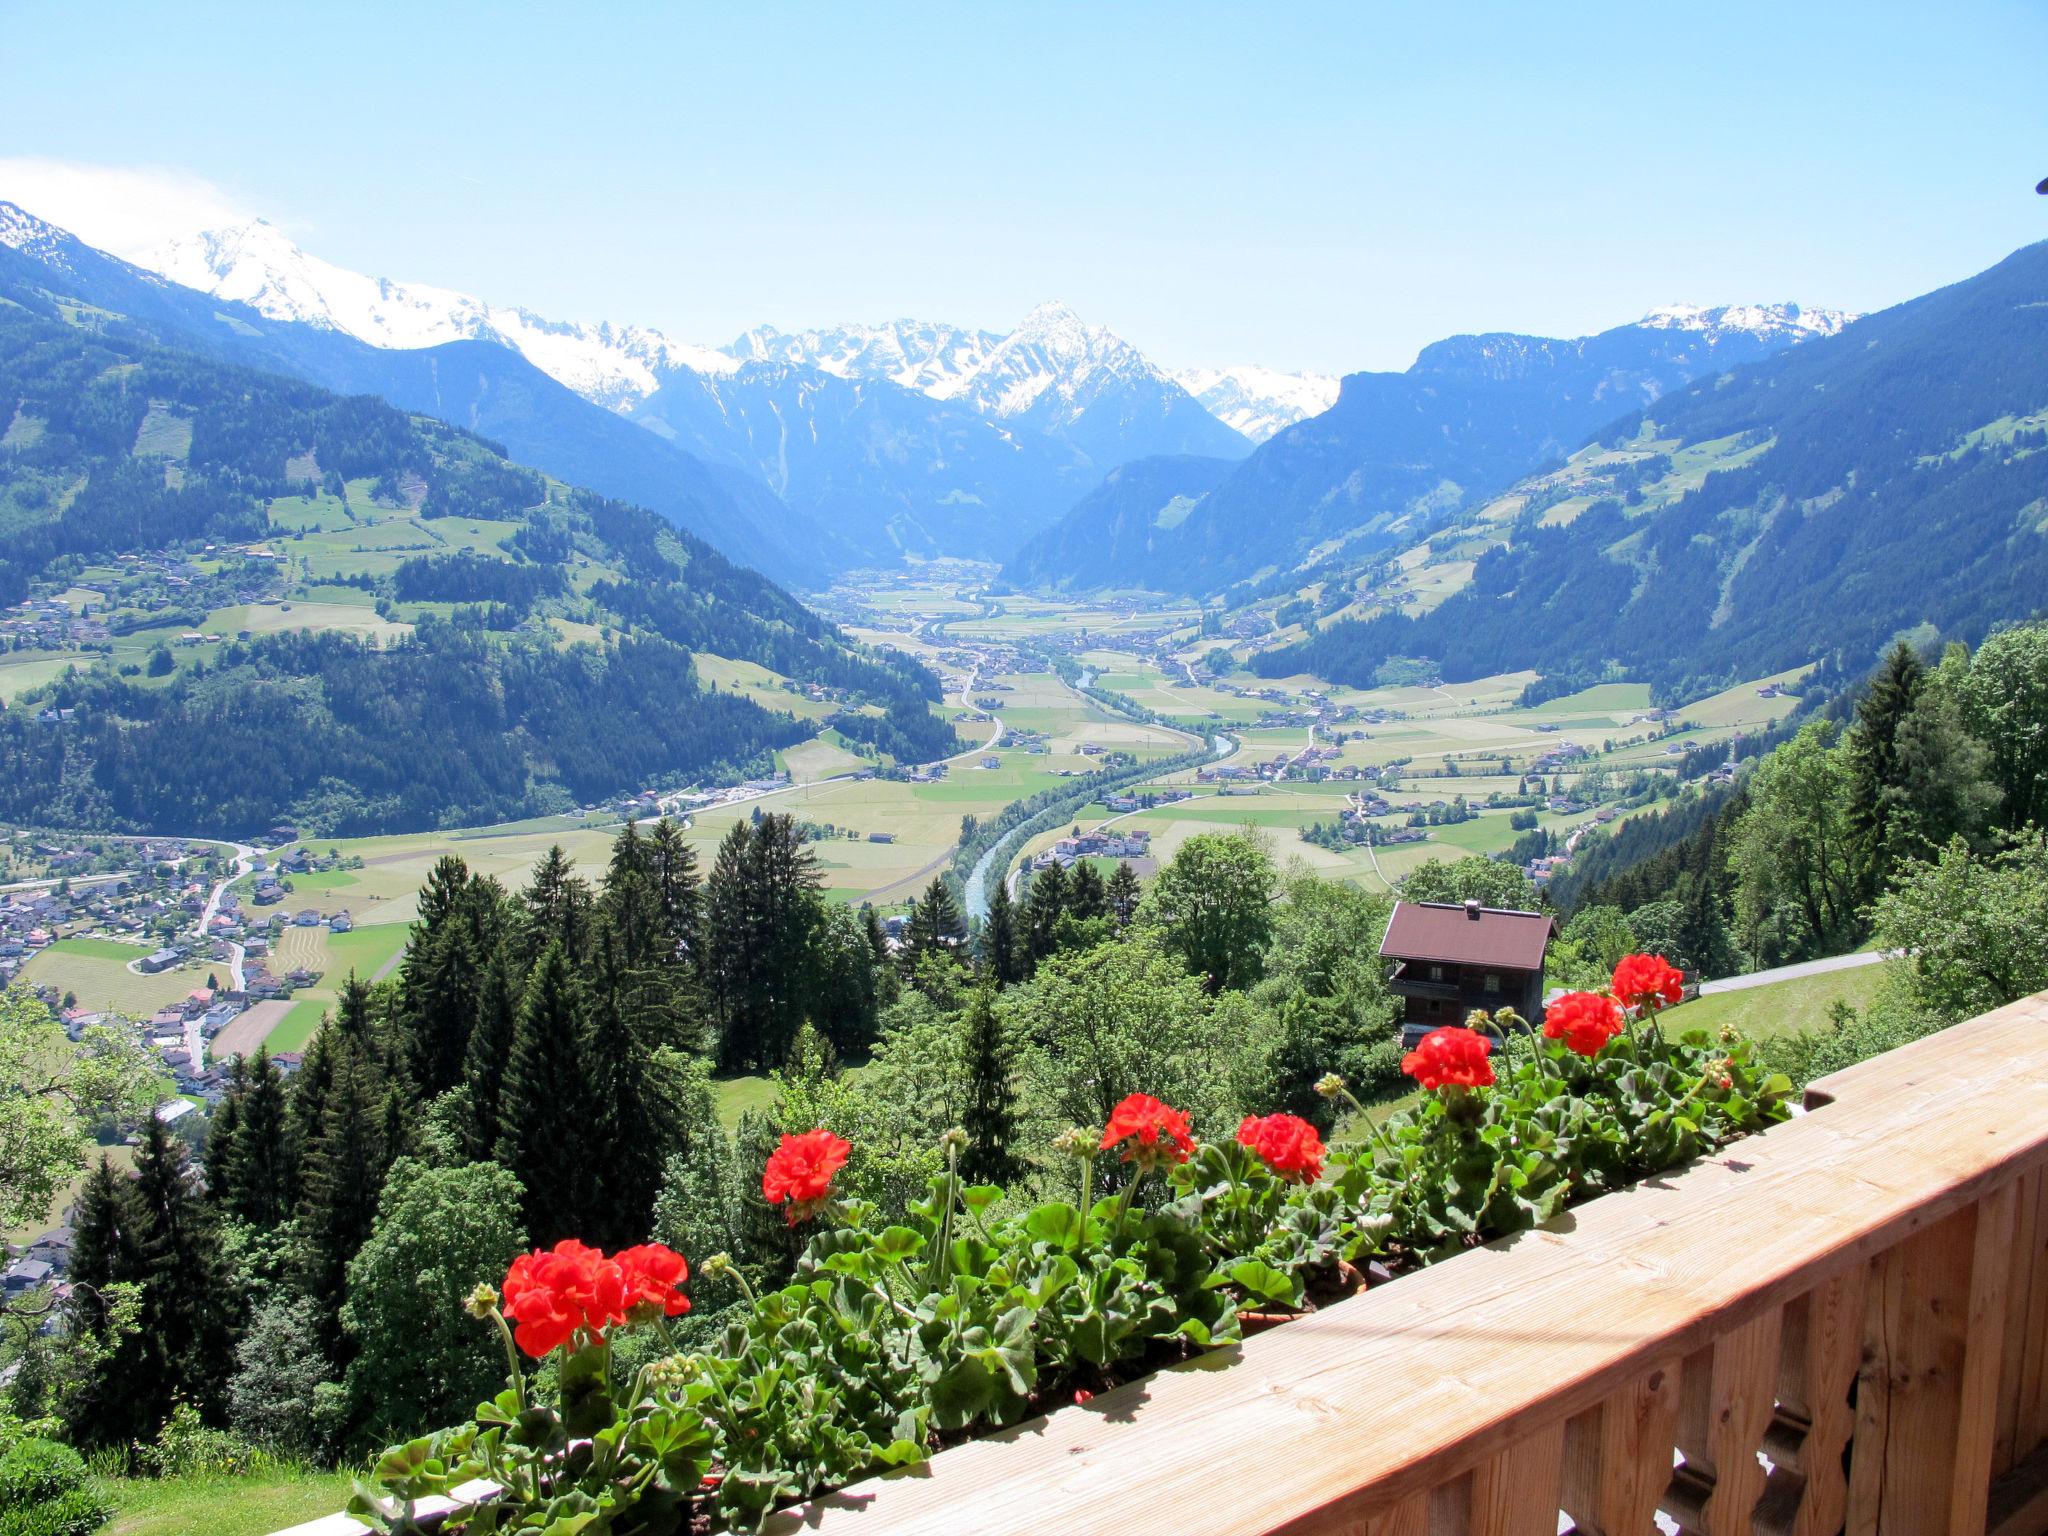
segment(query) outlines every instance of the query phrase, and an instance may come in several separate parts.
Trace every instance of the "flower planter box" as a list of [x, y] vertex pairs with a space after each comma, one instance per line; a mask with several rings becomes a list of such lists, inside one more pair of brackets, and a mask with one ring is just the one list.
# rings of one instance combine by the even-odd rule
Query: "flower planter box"
[[864, 1482], [779, 1517], [772, 1532], [902, 1536], [1124, 1536], [1144, 1528], [1180, 1535], [1551, 1536], [1560, 1529], [1645, 1536], [1661, 1511], [1686, 1532], [2018, 1533], [2048, 1531], [2048, 994], [1905, 1047], [1815, 1086], [1812, 1112], [1673, 1174], [1575, 1208], [1546, 1229], [1503, 1240], [1071, 1408], [941, 1453], [928, 1466]]
[[[837, 1536], [1121, 1536], [1151, 1528], [1186, 1536], [1554, 1536], [1648, 1536], [1660, 1514], [1684, 1532], [1879, 1532], [1908, 1536], [2048, 1532], [2048, 993], [1867, 1062], [1813, 1088], [1809, 1113], [1671, 1173], [1573, 1208], [1544, 1228], [1501, 1240], [1056, 1412], [942, 1452], [926, 1465], [868, 1480], [774, 1517], [769, 1531]], [[339, 1515], [294, 1536], [354, 1532]]]

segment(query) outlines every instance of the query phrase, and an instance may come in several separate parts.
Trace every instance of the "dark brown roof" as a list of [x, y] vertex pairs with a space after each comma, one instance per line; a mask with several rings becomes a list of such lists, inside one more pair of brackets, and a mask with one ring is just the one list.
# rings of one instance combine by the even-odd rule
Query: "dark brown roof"
[[1462, 904], [1397, 902], [1380, 949], [1382, 958], [1423, 960], [1533, 971], [1541, 968], [1546, 947], [1553, 933], [1553, 921], [1543, 914], [1514, 910], [1485, 908], [1469, 909]]

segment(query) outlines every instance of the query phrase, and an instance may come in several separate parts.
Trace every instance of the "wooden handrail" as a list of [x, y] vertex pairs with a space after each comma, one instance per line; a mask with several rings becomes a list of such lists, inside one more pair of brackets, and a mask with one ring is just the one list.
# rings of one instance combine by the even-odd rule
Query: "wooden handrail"
[[1893, 1051], [1821, 1085], [1826, 1106], [1677, 1173], [1578, 1207], [1548, 1229], [1503, 1240], [1263, 1335], [791, 1512], [770, 1529], [840, 1536], [1127, 1536], [1142, 1529], [1211, 1536], [1555, 1536], [1562, 1512], [1584, 1536], [1647, 1536], [1660, 1510], [1690, 1533], [1862, 1531], [1919, 1536], [1984, 1531], [1994, 1483], [2003, 1536], [2048, 1529], [2031, 1459], [2048, 1431], [2048, 994]]
[[1689, 1535], [2035, 1536], [2048, 1530], [2048, 993], [1891, 1052], [1815, 1086], [1815, 1111], [1668, 1176], [1578, 1207], [1544, 1230], [1502, 1240], [1254, 1338], [776, 1517], [779, 1536], [1128, 1536], [1148, 1529], [1197, 1536], [1648, 1536], [1660, 1515]]

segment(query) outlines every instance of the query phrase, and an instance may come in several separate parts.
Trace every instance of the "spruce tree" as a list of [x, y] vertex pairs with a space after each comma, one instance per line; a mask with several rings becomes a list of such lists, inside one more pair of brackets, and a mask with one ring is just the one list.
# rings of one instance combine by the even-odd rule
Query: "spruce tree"
[[1076, 864], [1068, 883], [1065, 911], [1079, 922], [1104, 917], [1107, 911], [1106, 892], [1102, 878], [1091, 863], [1082, 860]]
[[137, 1244], [143, 1282], [142, 1333], [148, 1347], [149, 1369], [145, 1379], [128, 1385], [145, 1402], [151, 1422], [161, 1424], [177, 1398], [189, 1401], [212, 1422], [221, 1422], [225, 1414], [227, 1385], [233, 1370], [234, 1289], [224, 1263], [214, 1214], [196, 1190], [185, 1148], [153, 1114], [147, 1118], [136, 1157], [135, 1202], [141, 1218]]
[[503, 1082], [515, 1039], [523, 984], [511, 946], [504, 943], [492, 955], [478, 983], [475, 1018], [469, 1037], [463, 1076], [469, 1103], [469, 1115], [465, 1124], [466, 1150], [472, 1158], [483, 1160], [492, 1157], [498, 1140]]
[[1105, 891], [1105, 909], [1114, 927], [1120, 931], [1128, 928], [1136, 916], [1141, 894], [1140, 883], [1131, 864], [1120, 860], [1107, 883]]
[[1055, 861], [1032, 875], [1024, 903], [1023, 944], [1027, 974], [1035, 970], [1038, 963], [1057, 949], [1056, 931], [1059, 919], [1065, 912], [1067, 891], [1067, 875], [1062, 867]]
[[1900, 778], [1898, 744], [1899, 728], [1914, 709], [1926, 680], [1926, 669], [1913, 648], [1901, 639], [1888, 650], [1857, 707], [1856, 722], [1848, 737], [1848, 823], [1857, 841], [1856, 857], [1859, 888], [1865, 898], [1874, 897], [1888, 873], [1893, 843], [1890, 823], [1897, 809]]
[[1019, 938], [1016, 909], [1005, 882], [998, 877], [989, 898], [988, 912], [979, 936], [981, 966], [1002, 987], [1022, 979], [1023, 973], [1019, 953]]
[[128, 1385], [144, 1378], [149, 1344], [134, 1327], [117, 1332], [116, 1285], [140, 1285], [144, 1278], [140, 1241], [145, 1221], [132, 1181], [117, 1172], [104, 1154], [85, 1180], [76, 1206], [70, 1271], [71, 1293], [64, 1307], [67, 1332], [91, 1347], [79, 1353], [79, 1377], [59, 1399], [69, 1438], [84, 1446], [124, 1445], [149, 1434], [148, 1408]]
[[969, 1078], [969, 1088], [963, 1126], [969, 1140], [961, 1159], [961, 1173], [970, 1183], [1007, 1185], [1020, 1170], [1013, 1148], [1017, 1119], [1016, 1054], [996, 1007], [993, 988], [982, 987], [970, 999], [961, 1019]]
[[648, 1235], [667, 1142], [653, 1096], [653, 1066], [631, 1024], [616, 937], [601, 934], [598, 977], [589, 1001], [581, 1059], [588, 1113], [579, 1130], [587, 1148], [586, 1187], [577, 1190], [579, 1237], [610, 1250], [643, 1242]]
[[238, 1053], [229, 1064], [227, 1087], [208, 1119], [202, 1164], [209, 1194], [225, 1209], [227, 1203], [241, 1122], [242, 1102], [248, 1090], [248, 1072], [245, 1058]]
[[693, 966], [701, 966], [703, 958], [703, 901], [695, 850], [684, 840], [682, 829], [665, 815], [654, 827], [649, 839], [649, 863], [671, 955]]
[[607, 932], [615, 948], [615, 962], [630, 970], [674, 963], [675, 945], [654, 875], [651, 850], [631, 822], [614, 843], [602, 894], [596, 905], [598, 925]]
[[336, 1036], [333, 1073], [318, 1132], [307, 1147], [302, 1165], [299, 1215], [303, 1290], [316, 1302], [323, 1329], [322, 1345], [332, 1357], [340, 1341], [336, 1315], [344, 1296], [346, 1267], [371, 1232], [385, 1175], [402, 1146], [393, 1143], [394, 1125], [403, 1131], [392, 1088], [380, 1063], [351, 1035]]
[[[288, 1153], [289, 1111], [284, 1078], [264, 1047], [252, 1064], [238, 1055], [229, 1092], [217, 1109], [207, 1141], [207, 1172], [209, 1191], [219, 1209], [234, 1220], [266, 1232], [289, 1215], [293, 1204]], [[222, 1119], [232, 1120], [235, 1132], [225, 1144], [218, 1138]]]
[[566, 1237], [582, 1236], [580, 1199], [588, 1187], [589, 1149], [585, 1133], [590, 1104], [583, 1075], [584, 1013], [583, 990], [560, 940], [549, 942], [527, 979], [500, 1094], [496, 1161], [513, 1170], [525, 1190], [525, 1227], [532, 1242], [545, 1248]]
[[904, 965], [907, 973], [914, 975], [920, 961], [927, 955], [952, 957], [965, 932], [965, 926], [956, 903], [941, 877], [934, 876], [920, 900], [914, 900], [905, 926]]
[[526, 954], [535, 958], [552, 942], [559, 942], [572, 961], [580, 963], [587, 953], [586, 943], [591, 894], [587, 883], [574, 873], [564, 849], [554, 844], [536, 867], [532, 880], [520, 898], [527, 920]]

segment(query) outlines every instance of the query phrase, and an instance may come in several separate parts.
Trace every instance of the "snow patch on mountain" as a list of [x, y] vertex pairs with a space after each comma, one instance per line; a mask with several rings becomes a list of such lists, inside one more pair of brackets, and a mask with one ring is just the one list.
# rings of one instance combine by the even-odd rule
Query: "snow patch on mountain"
[[1337, 377], [1317, 374], [1292, 374], [1256, 365], [1241, 365], [1219, 369], [1195, 368], [1178, 371], [1173, 377], [1209, 412], [1256, 443], [1262, 443], [1298, 421], [1320, 414], [1335, 404], [1341, 383]]
[[552, 321], [522, 308], [495, 305], [455, 290], [358, 274], [308, 254], [268, 221], [259, 220], [173, 239], [145, 257], [142, 264], [179, 284], [247, 305], [274, 319], [338, 331], [375, 346], [397, 350], [426, 348], [461, 340], [487, 340], [509, 347], [574, 391], [610, 408], [623, 409], [655, 391], [661, 373], [685, 367], [712, 373], [730, 372], [738, 365], [719, 351], [675, 341], [650, 328]]
[[882, 378], [903, 388], [934, 395], [953, 382], [973, 375], [1003, 338], [996, 334], [939, 323], [905, 319], [874, 326], [852, 324], [787, 333], [765, 326], [749, 330], [721, 351], [741, 363], [769, 361], [810, 368], [857, 382]]
[[1714, 333], [1743, 332], [1768, 336], [1788, 335], [1796, 339], [1834, 335], [1858, 317], [1855, 313], [1834, 309], [1802, 306], [1796, 303], [1706, 306], [1678, 303], [1654, 308], [1637, 323], [1645, 327]]
[[63, 271], [72, 270], [68, 251], [78, 243], [69, 233], [31, 214], [11, 202], [0, 201], [0, 244], [19, 251], [30, 258]]

